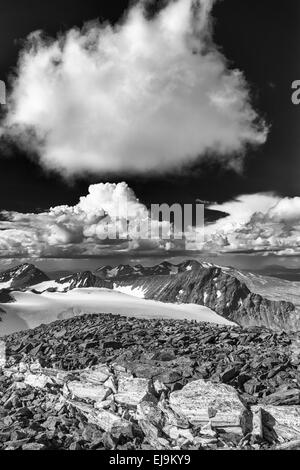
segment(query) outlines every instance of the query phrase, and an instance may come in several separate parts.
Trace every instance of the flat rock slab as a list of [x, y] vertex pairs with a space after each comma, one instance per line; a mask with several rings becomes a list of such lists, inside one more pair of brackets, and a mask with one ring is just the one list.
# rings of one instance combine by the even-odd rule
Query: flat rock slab
[[136, 378], [119, 375], [118, 380], [118, 393], [114, 397], [116, 402], [130, 406], [135, 407], [145, 399], [148, 394], [150, 394], [153, 388], [151, 385], [152, 382], [148, 379], [142, 378]]
[[228, 385], [211, 383], [201, 379], [189, 383], [179, 391], [172, 392], [170, 395], [170, 407], [177, 413], [188, 419], [190, 423], [195, 425], [199, 424], [202, 425], [210, 422], [213, 427], [222, 428], [240, 428], [244, 434], [252, 430], [252, 414], [243, 404], [240, 400], [236, 391]]
[[300, 389], [296, 388], [295, 389], [291, 389], [282, 391], [278, 391], [268, 396], [264, 399], [264, 403], [267, 405], [300, 405]]
[[102, 384], [112, 375], [107, 367], [103, 366], [104, 367], [100, 367], [91, 369], [87, 369], [81, 372], [80, 375], [80, 380], [85, 381], [96, 384]]
[[88, 399], [94, 401], [100, 401], [105, 400], [110, 393], [110, 389], [103, 386], [104, 385], [99, 385], [86, 382], [86, 383], [81, 382], [77, 381], [67, 382], [67, 391], [74, 397], [82, 399]]

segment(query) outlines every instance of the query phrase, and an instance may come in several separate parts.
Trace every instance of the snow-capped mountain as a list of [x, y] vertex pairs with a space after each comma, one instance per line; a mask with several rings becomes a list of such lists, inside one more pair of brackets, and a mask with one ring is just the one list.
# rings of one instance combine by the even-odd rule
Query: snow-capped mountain
[[25, 263], [0, 273], [0, 289], [21, 289], [45, 281], [49, 280], [49, 277], [44, 273], [33, 265]]
[[143, 268], [141, 265], [141, 269], [137, 268], [137, 269], [129, 265], [124, 265], [120, 264], [120, 265], [115, 267], [107, 266], [102, 267], [98, 269], [97, 269], [95, 273], [100, 277], [105, 279], [109, 279], [119, 277], [126, 277], [134, 275], [143, 274]]
[[[209, 268], [216, 267], [216, 265], [206, 262], [199, 262], [195, 260], [188, 260], [178, 264], [173, 264], [167, 261], [161, 263], [153, 266], [142, 266], [140, 263], [134, 266], [121, 264], [115, 267], [105, 266], [98, 268], [95, 272], [96, 275], [106, 279], [117, 279], [137, 277], [163, 275], [175, 275], [179, 273]], [[225, 270], [229, 268], [221, 268]]]
[[[286, 282], [273, 278], [266, 278], [249, 273], [242, 272], [230, 267], [222, 267], [207, 263], [200, 263], [196, 261], [187, 261], [176, 266], [172, 265], [172, 272], [167, 272], [133, 277], [125, 279], [121, 277], [114, 278], [114, 289], [148, 299], [152, 299], [170, 303], [192, 303], [208, 307], [220, 315], [244, 326], [264, 326], [277, 330], [300, 330], [300, 307], [299, 284]], [[175, 267], [178, 272], [174, 274]], [[158, 269], [154, 266], [153, 271]]]
[[[126, 278], [147, 276], [164, 275], [174, 275], [180, 272], [192, 270], [197, 268], [202, 265], [201, 263], [191, 260], [193, 261], [187, 261], [178, 265], [175, 265], [167, 261], [165, 261], [157, 265], [146, 267], [139, 264], [134, 266], [121, 264], [115, 267], [105, 266], [98, 268], [95, 272], [96, 275], [108, 279], [119, 279]], [[208, 263], [203, 263], [203, 267], [210, 265]]]
[[74, 289], [79, 288], [101, 287], [111, 289], [112, 287], [112, 283], [93, 274], [89, 270], [84, 272], [74, 273], [74, 274], [54, 280], [50, 280], [31, 286], [31, 291], [39, 293], [46, 291], [51, 292], [67, 292]]
[[3, 287], [0, 291], [1, 295], [0, 304], [4, 304], [13, 301], [14, 297], [13, 293], [17, 290], [25, 290], [34, 294], [53, 293], [67, 293], [75, 289], [90, 288], [103, 288], [120, 292], [140, 299], [153, 300], [170, 304], [194, 304], [207, 307], [227, 320], [246, 326], [264, 326], [277, 330], [300, 330], [300, 283], [292, 282], [241, 271], [228, 267], [221, 267], [210, 263], [189, 260], [176, 265], [166, 261], [155, 266], [145, 267], [139, 264], [135, 266], [127, 265], [120, 265], [115, 267], [103, 266], [93, 273], [89, 271], [77, 273], [50, 281], [46, 275], [31, 265], [23, 265], [0, 274]]

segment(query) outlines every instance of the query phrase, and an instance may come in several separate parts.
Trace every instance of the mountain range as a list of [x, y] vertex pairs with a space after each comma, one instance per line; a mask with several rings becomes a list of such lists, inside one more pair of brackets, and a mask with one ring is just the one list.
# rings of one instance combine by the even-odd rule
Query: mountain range
[[[203, 306], [228, 321], [244, 326], [261, 326], [276, 330], [295, 331], [300, 330], [300, 304], [299, 283], [242, 271], [228, 267], [223, 267], [209, 263], [189, 260], [176, 265], [166, 261], [155, 266], [147, 267], [140, 265], [103, 266], [93, 272], [87, 271], [77, 273], [51, 280], [47, 275], [31, 264], [24, 264], [0, 273], [0, 307], [2, 311], [6, 311], [5, 305], [14, 302], [26, 302], [34, 296], [40, 296], [40, 300], [45, 298], [54, 300], [51, 294], [67, 294], [74, 290], [85, 295], [87, 289], [97, 289], [100, 293], [106, 290], [114, 291], [138, 298], [167, 304], [180, 305], [194, 305]], [[99, 302], [96, 304], [100, 314], [103, 298], [99, 296]], [[96, 291], [88, 291], [94, 296]], [[81, 301], [81, 314], [84, 308]]]

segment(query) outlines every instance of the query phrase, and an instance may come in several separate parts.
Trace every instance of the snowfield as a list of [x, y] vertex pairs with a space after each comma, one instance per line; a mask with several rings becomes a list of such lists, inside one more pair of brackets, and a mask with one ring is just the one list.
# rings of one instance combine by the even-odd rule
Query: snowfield
[[41, 294], [36, 294], [32, 292], [19, 292], [15, 291], [10, 294], [17, 302], [0, 304], [0, 336], [18, 331], [36, 327], [42, 324], [46, 324], [57, 320], [66, 319], [87, 313], [111, 313], [134, 317], [147, 318], [185, 319], [220, 324], [233, 325], [233, 323], [221, 317], [207, 307], [191, 304], [170, 304], [152, 300], [148, 300], [124, 293], [102, 288], [78, 288], [65, 293], [55, 292], [45, 292]]

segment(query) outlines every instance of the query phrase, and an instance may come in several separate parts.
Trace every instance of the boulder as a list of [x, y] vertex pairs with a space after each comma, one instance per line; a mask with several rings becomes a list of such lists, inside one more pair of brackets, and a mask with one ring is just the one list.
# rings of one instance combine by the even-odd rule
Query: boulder
[[187, 429], [191, 426], [188, 420], [182, 416], [181, 416], [174, 412], [174, 411], [168, 404], [166, 400], [160, 400], [158, 403], [158, 408], [163, 412], [164, 416], [164, 420], [165, 424], [172, 426], [175, 426], [176, 428]]
[[6, 363], [6, 346], [5, 342], [1, 340], [0, 343], [0, 369], [5, 367]]
[[143, 420], [152, 424], [160, 431], [164, 425], [165, 420], [163, 411], [156, 405], [158, 404], [153, 401], [143, 401], [138, 405], [137, 410], [137, 419], [139, 420]]
[[262, 386], [260, 382], [256, 379], [251, 379], [244, 382], [243, 386], [244, 390], [247, 394], [252, 395], [258, 392], [262, 389]]
[[102, 409], [98, 410], [87, 404], [77, 402], [73, 400], [69, 400], [68, 403], [73, 407], [80, 411], [86, 418], [89, 424], [95, 425], [102, 430], [111, 434], [119, 438], [122, 435], [133, 439], [133, 427], [132, 423], [116, 414], [106, 410]]
[[103, 384], [111, 375], [110, 371], [109, 371], [108, 367], [104, 366], [100, 366], [98, 367], [93, 369], [89, 369], [85, 370], [80, 373], [80, 379], [81, 381], [85, 381], [96, 384]]
[[227, 383], [234, 379], [234, 378], [238, 376], [240, 369], [240, 367], [236, 366], [228, 368], [225, 371], [220, 374], [220, 378], [221, 382], [226, 383]]
[[201, 379], [186, 385], [182, 390], [170, 393], [170, 407], [177, 413], [188, 419], [194, 425], [204, 425], [210, 422], [214, 428], [223, 428], [232, 432], [236, 432], [246, 434], [252, 430], [252, 414], [241, 401], [235, 389], [227, 385], [208, 382]]
[[162, 431], [159, 429], [153, 424], [147, 420], [141, 419], [138, 422], [140, 427], [144, 434], [152, 449], [159, 450], [168, 450], [172, 449], [167, 439], [165, 439], [162, 435]]
[[38, 374], [26, 373], [24, 377], [24, 383], [27, 385], [34, 387], [34, 388], [43, 389], [48, 385], [46, 384], [52, 384], [53, 382], [50, 377], [44, 374]]
[[145, 399], [147, 395], [153, 391], [153, 387], [152, 383], [149, 379], [141, 378], [136, 378], [119, 375], [118, 382], [118, 393], [114, 395], [115, 402], [123, 404], [131, 407], [135, 407]]
[[173, 440], [177, 440], [181, 437], [182, 437], [186, 439], [190, 442], [192, 443], [194, 439], [194, 437], [190, 429], [185, 429], [179, 428], [175, 426], [170, 425], [166, 425], [163, 429], [163, 432]]
[[165, 371], [161, 374], [156, 377], [156, 379], [163, 383], [169, 385], [174, 383], [182, 379], [182, 374], [178, 371], [174, 369], [175, 370], [167, 370]]
[[113, 349], [118, 349], [122, 348], [122, 343], [118, 341], [104, 341], [103, 344], [103, 348], [106, 349], [110, 348]]
[[130, 372], [137, 377], [142, 378], [154, 379], [155, 376], [155, 380], [159, 375], [159, 374], [163, 374], [165, 372], [165, 368], [158, 366], [141, 362], [139, 361], [135, 361], [135, 362], [127, 364], [127, 367]]
[[99, 385], [86, 382], [71, 381], [66, 384], [67, 391], [74, 397], [79, 398], [84, 400], [101, 401], [105, 400], [110, 394], [110, 389], [103, 386], [104, 385]]
[[160, 361], [164, 362], [167, 361], [171, 361], [176, 358], [176, 356], [173, 349], [168, 349], [170, 350], [163, 350], [159, 351], [154, 354], [152, 359], [156, 361]]
[[284, 390], [280, 390], [268, 396], [263, 400], [264, 404], [269, 405], [300, 405], [300, 389], [296, 388], [294, 389]]
[[132, 438], [133, 436], [133, 430], [132, 423], [109, 411], [103, 410], [96, 410], [94, 411], [90, 411], [87, 416], [89, 422], [96, 425], [101, 429], [113, 435], [118, 437], [122, 435], [122, 436], [126, 436]]

